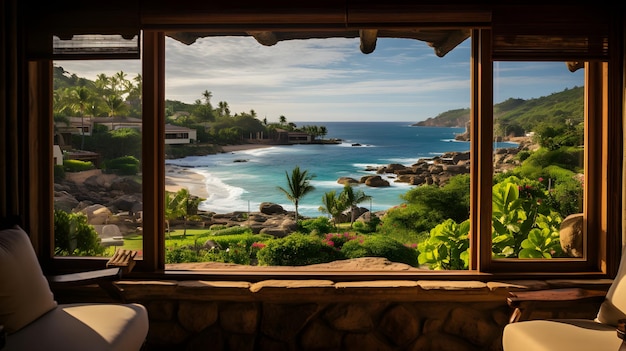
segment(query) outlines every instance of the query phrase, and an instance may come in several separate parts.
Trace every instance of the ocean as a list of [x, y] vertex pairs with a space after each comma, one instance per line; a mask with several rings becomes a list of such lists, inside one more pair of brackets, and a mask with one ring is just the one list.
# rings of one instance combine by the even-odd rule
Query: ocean
[[[296, 208], [277, 187], [287, 188], [285, 171], [290, 175], [293, 168], [297, 166], [315, 176], [311, 182], [315, 189], [300, 200], [299, 213], [304, 216], [315, 217], [325, 215], [319, 210], [324, 193], [333, 190], [339, 193], [344, 187], [336, 181], [341, 177], [351, 177], [359, 180], [362, 176], [376, 173], [366, 171], [366, 167], [373, 167], [397, 163], [409, 166], [421, 159], [434, 157], [449, 151], [469, 151], [469, 142], [455, 141], [455, 135], [464, 132], [464, 128], [432, 127], [417, 127], [408, 122], [298, 122], [298, 126], [312, 125], [325, 126], [328, 132], [324, 139], [342, 139], [342, 144], [288, 145], [203, 156], [194, 156], [172, 160], [166, 160], [166, 164], [185, 167], [204, 176], [207, 191], [210, 195], [208, 199], [200, 204], [199, 209], [219, 213], [227, 213], [235, 211], [258, 211], [260, 202], [271, 202], [279, 204], [290, 212]], [[414, 186], [388, 179], [390, 187], [375, 188], [360, 184], [357, 189], [362, 190], [373, 199], [359, 205], [374, 211], [385, 210], [402, 203], [401, 196]], [[516, 147], [515, 143], [498, 143], [497, 147]]]

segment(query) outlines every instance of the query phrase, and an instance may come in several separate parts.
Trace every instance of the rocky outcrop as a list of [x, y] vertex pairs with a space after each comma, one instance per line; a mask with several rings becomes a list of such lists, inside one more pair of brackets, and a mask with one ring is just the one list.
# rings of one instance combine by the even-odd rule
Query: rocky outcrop
[[259, 211], [264, 214], [271, 215], [280, 214], [284, 214], [288, 212], [286, 211], [285, 211], [283, 207], [277, 204], [268, 202], [262, 202], [259, 207]]
[[[411, 185], [422, 185], [422, 184], [443, 186], [448, 182], [451, 177], [461, 174], [466, 174], [470, 172], [470, 152], [449, 152], [431, 159], [420, 159], [412, 165], [408, 166], [395, 163], [376, 168], [372, 167], [366, 167], [365, 171], [376, 172], [376, 176], [369, 175], [361, 177], [360, 182], [369, 186], [389, 186], [388, 181], [382, 177], [391, 178], [400, 183], [407, 183]], [[508, 148], [498, 149], [495, 153], [494, 158], [494, 162], [496, 166], [495, 172], [501, 172], [509, 170], [520, 165], [519, 161], [516, 157], [517, 153], [523, 148]]]
[[356, 179], [349, 177], [340, 177], [337, 181], [337, 183], [344, 185], [347, 184], [354, 185], [359, 184], [359, 181]]
[[378, 175], [373, 175], [375, 176], [365, 176], [361, 178], [360, 183], [362, 183], [368, 186], [375, 187], [386, 187], [391, 186], [389, 182]]

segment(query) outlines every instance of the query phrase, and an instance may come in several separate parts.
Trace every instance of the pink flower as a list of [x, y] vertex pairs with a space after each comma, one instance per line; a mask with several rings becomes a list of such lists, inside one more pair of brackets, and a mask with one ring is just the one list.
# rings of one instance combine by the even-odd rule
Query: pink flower
[[541, 177], [539, 177], [538, 180], [539, 182], [543, 182], [544, 179]]
[[251, 245], [254, 248], [262, 249], [263, 248], [267, 245], [261, 242], [256, 242]]

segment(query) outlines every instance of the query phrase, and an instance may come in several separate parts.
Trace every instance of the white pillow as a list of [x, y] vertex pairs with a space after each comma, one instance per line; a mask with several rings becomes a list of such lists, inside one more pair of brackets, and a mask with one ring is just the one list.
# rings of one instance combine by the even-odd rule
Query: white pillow
[[17, 225], [12, 228], [0, 230], [0, 324], [4, 325], [5, 331], [10, 334], [17, 331], [47, 312], [55, 308], [57, 304], [50, 289], [48, 282], [44, 276], [27, 233]]

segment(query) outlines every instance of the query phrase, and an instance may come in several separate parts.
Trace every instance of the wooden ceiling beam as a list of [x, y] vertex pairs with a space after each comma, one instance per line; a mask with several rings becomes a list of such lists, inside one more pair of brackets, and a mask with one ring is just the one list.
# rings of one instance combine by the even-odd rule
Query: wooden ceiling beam
[[375, 50], [377, 42], [378, 30], [374, 29], [364, 29], [359, 31], [360, 41], [360, 49], [362, 53], [366, 54], [370, 54]]

